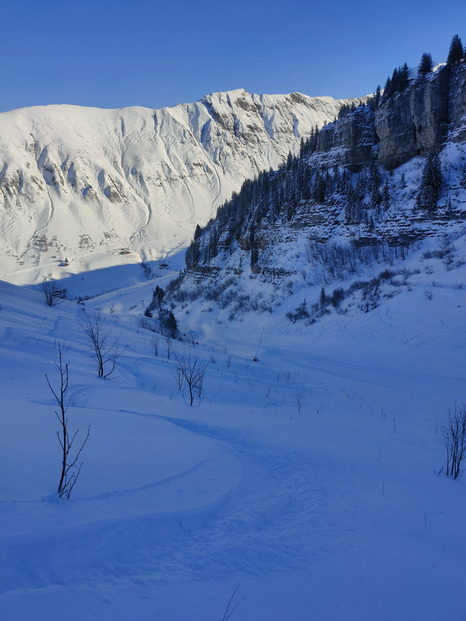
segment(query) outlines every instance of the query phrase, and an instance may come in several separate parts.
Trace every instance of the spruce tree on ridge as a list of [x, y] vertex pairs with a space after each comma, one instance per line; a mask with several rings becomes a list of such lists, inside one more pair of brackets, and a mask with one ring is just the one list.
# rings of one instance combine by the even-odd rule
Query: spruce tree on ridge
[[456, 33], [452, 39], [447, 60], [447, 65], [450, 65], [458, 63], [464, 58], [464, 51], [461, 39]]
[[425, 76], [433, 70], [433, 63], [432, 56], [428, 53], [423, 53], [418, 69], [418, 73], [419, 75], [424, 77]]

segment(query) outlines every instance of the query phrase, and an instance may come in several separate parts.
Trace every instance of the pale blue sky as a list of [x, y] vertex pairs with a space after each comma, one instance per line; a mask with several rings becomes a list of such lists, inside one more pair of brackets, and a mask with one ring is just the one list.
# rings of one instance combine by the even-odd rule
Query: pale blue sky
[[430, 52], [435, 60], [445, 60], [452, 36], [457, 33], [466, 41], [466, 3], [450, 0], [440, 3], [427, 0], [380, 2], [337, 0], [332, 2], [257, 0], [227, 2], [208, 0], [196, 3], [183, 0], [160, 1], [152, 0], [82, 0], [77, 3], [29, 0], [3, 0], [0, 13], [2, 24], [0, 47], [2, 62], [0, 98], [0, 111], [40, 104], [64, 103], [111, 108], [138, 105], [153, 108], [198, 100], [206, 93], [243, 87], [254, 93], [283, 93], [299, 91], [312, 96], [327, 95], [339, 98], [363, 95], [374, 91], [378, 83], [383, 84], [393, 68], [406, 62], [416, 67], [424, 50]]

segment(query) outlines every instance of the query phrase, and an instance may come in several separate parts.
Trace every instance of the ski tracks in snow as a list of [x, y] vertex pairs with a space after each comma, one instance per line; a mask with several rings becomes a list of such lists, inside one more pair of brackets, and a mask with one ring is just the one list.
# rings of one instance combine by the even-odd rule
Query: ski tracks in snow
[[[49, 532], [4, 539], [0, 547], [2, 593], [23, 589], [31, 590], [52, 586], [71, 586], [147, 580], [166, 583], [183, 579], [190, 581], [236, 576], [263, 575], [268, 572], [301, 567], [310, 561], [311, 550], [307, 543], [311, 530], [314, 552], [319, 549], [319, 524], [325, 524], [328, 537], [327, 510], [318, 466], [306, 454], [273, 447], [248, 433], [161, 416], [127, 412], [129, 416], [138, 415], [169, 423], [213, 441], [220, 448], [217, 458], [203, 461], [177, 476], [132, 490], [122, 490], [98, 497], [79, 499], [72, 510], [80, 512], [82, 523]], [[154, 512], [144, 498], [156, 489], [173, 497], [181, 496], [178, 510]], [[114, 510], [123, 495], [123, 506], [134, 504], [136, 515], [118, 516]], [[185, 509], [187, 489], [199, 492], [192, 509]], [[241, 465], [241, 477], [236, 486], [230, 482], [236, 461]], [[101, 519], [88, 522], [94, 510], [93, 503], [97, 503]], [[209, 504], [198, 503], [204, 494]]]

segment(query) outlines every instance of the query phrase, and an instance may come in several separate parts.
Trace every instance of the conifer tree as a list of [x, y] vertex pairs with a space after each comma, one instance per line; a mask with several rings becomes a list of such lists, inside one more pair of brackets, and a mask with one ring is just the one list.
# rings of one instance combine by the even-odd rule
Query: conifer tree
[[397, 93], [400, 89], [399, 90], [400, 82], [400, 78], [399, 69], [395, 68], [393, 71], [391, 79], [391, 84], [392, 92], [393, 94]]
[[464, 55], [464, 51], [461, 39], [456, 33], [452, 39], [447, 60], [447, 65], [455, 64], [459, 62], [463, 59]]
[[316, 150], [318, 142], [319, 132], [320, 134], [319, 129], [317, 125], [316, 125], [314, 129], [311, 133], [309, 140], [309, 147], [308, 154], [312, 153]]
[[409, 85], [409, 69], [407, 63], [404, 63], [402, 67], [400, 67], [398, 71], [399, 81], [399, 85], [398, 90], [401, 92], [405, 90]]
[[345, 220], [347, 224], [353, 224], [357, 222], [358, 215], [358, 211], [357, 200], [356, 194], [350, 182], [349, 184], [345, 207]]
[[169, 334], [171, 338], [175, 338], [176, 334], [178, 328], [176, 319], [172, 311], [169, 311], [164, 323], [166, 328], [169, 332]]
[[461, 172], [460, 181], [461, 188], [462, 186], [465, 190], [466, 188], [466, 167], [464, 164]]
[[440, 197], [443, 185], [443, 179], [441, 169], [441, 165], [439, 156], [437, 152], [431, 152], [427, 159], [423, 170], [421, 182], [417, 200], [417, 205], [418, 207], [432, 211], [436, 209], [438, 200]]
[[185, 262], [188, 269], [196, 267], [200, 261], [200, 245], [198, 240], [193, 240], [188, 248], [187, 248], [185, 256]]
[[325, 201], [325, 191], [326, 187], [325, 184], [325, 180], [323, 176], [319, 170], [315, 177], [312, 188], [312, 198], [316, 203], [321, 204]]
[[425, 76], [433, 70], [433, 63], [432, 56], [428, 53], [423, 53], [418, 69], [418, 74], [423, 77]]
[[390, 195], [388, 179], [387, 179], [384, 185], [382, 193], [382, 207], [384, 211], [388, 210], [390, 206]]
[[319, 302], [321, 309], [325, 308], [325, 307], [327, 303], [327, 298], [326, 293], [324, 287], [322, 287], [319, 298]]
[[304, 168], [304, 172], [302, 182], [302, 197], [304, 200], [308, 200], [311, 198], [310, 185], [310, 177], [311, 175], [310, 170], [307, 166]]
[[287, 171], [290, 171], [292, 169], [293, 163], [293, 157], [291, 153], [291, 151], [288, 155], [287, 159], [286, 166]]
[[380, 172], [376, 161], [374, 157], [369, 164], [369, 177], [368, 181], [370, 196], [370, 204], [371, 208], [376, 208], [380, 205], [382, 198], [379, 190], [381, 179]]
[[393, 91], [392, 90], [392, 86], [390, 77], [387, 77], [387, 79], [384, 88], [384, 93], [383, 95], [384, 99], [388, 99], [391, 95]]
[[301, 137], [300, 145], [300, 149], [299, 156], [301, 160], [305, 155], [305, 142], [303, 137]]
[[201, 236], [202, 232], [202, 230], [199, 224], [197, 224], [196, 227], [194, 235], [194, 239], [195, 241]]
[[367, 171], [364, 167], [357, 176], [355, 192], [358, 203], [359, 202], [363, 201], [366, 194], [367, 186]]

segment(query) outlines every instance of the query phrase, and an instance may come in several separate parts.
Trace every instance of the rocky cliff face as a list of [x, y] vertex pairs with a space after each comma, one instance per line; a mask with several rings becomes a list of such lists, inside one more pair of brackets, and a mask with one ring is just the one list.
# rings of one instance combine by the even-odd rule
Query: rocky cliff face
[[357, 170], [371, 159], [374, 145], [378, 145], [377, 154], [378, 162], [385, 168], [391, 170], [419, 155], [424, 156], [434, 149], [440, 149], [447, 138], [461, 142], [466, 136], [466, 66], [460, 65], [449, 68], [444, 66], [426, 77], [413, 80], [408, 88], [384, 101], [374, 111], [369, 107], [358, 109], [337, 121], [326, 126], [320, 133], [317, 143], [317, 153], [335, 156], [341, 164]]
[[375, 130], [379, 144], [378, 157], [380, 163], [387, 169], [392, 169], [402, 164], [417, 155], [424, 155], [434, 148], [440, 148], [447, 134], [449, 117], [448, 113], [449, 103], [449, 70], [443, 67], [430, 77], [418, 79], [404, 92], [394, 96], [378, 108], [375, 115]]
[[466, 66], [463, 64], [452, 69], [450, 75], [449, 106], [448, 114], [449, 128], [449, 138], [455, 142], [461, 142], [466, 140]]
[[324, 127], [318, 137], [316, 152], [322, 154], [332, 154], [332, 151], [340, 150], [341, 154], [335, 154], [339, 163], [352, 169], [358, 170], [371, 159], [372, 150], [376, 140], [374, 120], [374, 111], [368, 106], [357, 108], [354, 112]]
[[[241, 186], [245, 179], [252, 178], [261, 170], [280, 167], [290, 151], [297, 151], [301, 137], [307, 137], [316, 125], [320, 127], [335, 118], [344, 102], [326, 98], [311, 98], [300, 94], [260, 96], [239, 90], [210, 95], [198, 102], [159, 110], [136, 108], [104, 110], [66, 106], [51, 106], [25, 109], [0, 114], [0, 251], [2, 255], [1, 278], [15, 278], [12, 274], [21, 270], [23, 279], [39, 279], [44, 274], [60, 275], [59, 262], [67, 257], [70, 272], [131, 260], [136, 261], [155, 259], [189, 241], [197, 223], [205, 224], [219, 205]], [[27, 273], [24, 268], [38, 268]]]

